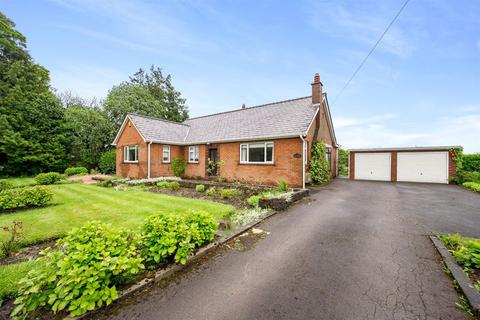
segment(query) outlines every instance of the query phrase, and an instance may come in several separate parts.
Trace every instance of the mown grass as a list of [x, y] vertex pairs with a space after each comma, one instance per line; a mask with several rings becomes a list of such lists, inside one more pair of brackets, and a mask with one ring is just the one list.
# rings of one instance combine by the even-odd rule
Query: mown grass
[[6, 180], [10, 182], [15, 187], [29, 186], [32, 185], [36, 184], [36, 182], [34, 178], [32, 177], [18, 177], [14, 178], [0, 178], [0, 180]]
[[[0, 214], [0, 226], [11, 224], [14, 219], [23, 223], [24, 238], [21, 245], [27, 245], [53, 238], [59, 238], [74, 227], [78, 227], [92, 220], [96, 220], [133, 229], [137, 229], [149, 215], [158, 212], [166, 212], [183, 214], [191, 210], [202, 210], [210, 213], [217, 219], [228, 216], [236, 210], [231, 206], [205, 200], [176, 197], [137, 190], [117, 191], [111, 188], [104, 188], [92, 185], [74, 184], [49, 185], [54, 194], [52, 205], [42, 208], [32, 209], [3, 214]], [[0, 241], [5, 239], [9, 236], [4, 232], [0, 232]]]
[[3, 300], [14, 297], [17, 291], [17, 285], [18, 281], [22, 278], [38, 263], [34, 261], [29, 261], [20, 263], [7, 265], [0, 265], [0, 301]]

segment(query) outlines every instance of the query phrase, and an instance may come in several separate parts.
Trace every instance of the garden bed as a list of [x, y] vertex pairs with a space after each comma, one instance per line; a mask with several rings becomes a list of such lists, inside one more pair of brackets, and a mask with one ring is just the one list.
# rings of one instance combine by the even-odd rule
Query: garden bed
[[285, 210], [295, 202], [300, 200], [305, 197], [309, 195], [309, 189], [294, 189], [293, 191], [283, 194], [278, 195], [280, 196], [268, 198], [270, 197], [263, 198], [259, 200], [259, 208], [267, 208], [280, 211]]

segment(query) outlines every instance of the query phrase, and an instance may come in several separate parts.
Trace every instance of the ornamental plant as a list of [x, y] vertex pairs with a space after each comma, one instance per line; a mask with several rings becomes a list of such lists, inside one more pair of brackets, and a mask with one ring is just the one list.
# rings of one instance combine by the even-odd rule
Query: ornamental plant
[[174, 158], [172, 161], [172, 169], [175, 176], [180, 177], [184, 175], [185, 173], [186, 166], [186, 162], [185, 159], [181, 158]]
[[476, 192], [480, 192], [480, 183], [474, 182], [466, 182], [462, 185], [466, 188]]
[[217, 192], [216, 188], [215, 187], [211, 187], [207, 189], [206, 194], [209, 196], [215, 196]]
[[315, 183], [325, 183], [330, 181], [331, 177], [329, 168], [329, 164], [326, 158], [326, 145], [322, 142], [314, 142], [311, 147], [311, 159], [309, 165], [309, 169], [312, 181]]
[[63, 178], [59, 173], [55, 172], [50, 172], [46, 173], [41, 173], [36, 176], [35, 179], [36, 182], [41, 185], [47, 185], [56, 183], [62, 180]]
[[87, 175], [88, 173], [88, 172], [87, 168], [83, 167], [70, 167], [66, 169], [64, 173], [68, 176], [79, 175]]
[[0, 211], [30, 207], [36, 207], [43, 206], [49, 203], [53, 197], [53, 193], [46, 187], [40, 186], [34, 186], [28, 187], [9, 189], [0, 192]]
[[201, 211], [196, 211], [188, 214], [186, 218], [186, 222], [192, 230], [192, 237], [194, 244], [198, 247], [213, 240], [217, 229], [218, 225], [214, 218], [209, 213]]
[[287, 181], [283, 179], [279, 179], [277, 182], [277, 190], [281, 192], [287, 192], [288, 190], [288, 185]]
[[15, 302], [16, 306], [11, 315], [15, 317], [25, 317], [41, 307], [56, 313], [67, 309], [71, 316], [78, 316], [103, 305], [108, 305], [114, 300], [118, 298], [117, 286], [128, 282], [130, 278], [144, 268], [141, 259], [137, 253], [138, 238], [125, 228], [115, 228], [110, 225], [93, 221], [82, 227], [73, 229], [64, 239], [57, 241], [58, 250], [46, 249], [37, 260], [39, 267], [33, 269], [19, 283], [19, 295]]
[[115, 173], [116, 167], [116, 150], [114, 149], [113, 149], [103, 152], [100, 158], [98, 164], [100, 171], [104, 174], [108, 174]]
[[6, 180], [0, 180], [0, 192], [4, 190], [7, 190], [13, 188], [13, 184], [10, 181]]
[[240, 190], [233, 188], [229, 188], [231, 189], [222, 189], [220, 193], [222, 199], [227, 199], [241, 195], [242, 192]]
[[204, 192], [205, 190], [205, 185], [201, 184], [198, 185], [197, 184], [195, 188], [197, 192]]
[[256, 195], [254, 195], [250, 196], [247, 200], [247, 203], [252, 207], [258, 207], [260, 199], [262, 198], [262, 195], [260, 194]]
[[14, 221], [9, 225], [5, 225], [1, 227], [1, 230], [9, 234], [8, 239], [1, 241], [1, 248], [0, 257], [8, 257], [20, 247], [20, 241], [23, 237], [23, 225], [21, 221]]

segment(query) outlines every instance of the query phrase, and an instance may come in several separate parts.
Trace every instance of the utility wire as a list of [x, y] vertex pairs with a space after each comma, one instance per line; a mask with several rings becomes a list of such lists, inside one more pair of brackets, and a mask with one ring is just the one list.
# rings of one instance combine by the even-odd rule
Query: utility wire
[[404, 9], [409, 2], [411, 0], [406, 0], [402, 6], [381, 35], [369, 52], [360, 64], [356, 69], [350, 78], [343, 87], [337, 95], [333, 101], [332, 104], [336, 104], [335, 103], [348, 86], [363, 66], [382, 40], [393, 24], [397, 19]]

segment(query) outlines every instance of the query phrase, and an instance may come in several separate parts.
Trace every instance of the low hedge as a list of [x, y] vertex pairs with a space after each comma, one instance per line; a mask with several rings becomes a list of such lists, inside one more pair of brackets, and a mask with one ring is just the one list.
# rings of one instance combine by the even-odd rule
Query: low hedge
[[64, 178], [59, 173], [55, 172], [50, 172], [46, 173], [41, 173], [36, 176], [35, 179], [36, 182], [41, 185], [47, 185], [56, 183], [62, 180]]
[[476, 192], [480, 192], [480, 183], [472, 182], [466, 182], [462, 185], [466, 188]]
[[10, 189], [14, 187], [13, 185], [10, 181], [6, 180], [0, 180], [0, 192], [4, 190], [6, 190]]
[[65, 175], [69, 176], [76, 175], [87, 175], [88, 173], [88, 172], [87, 168], [83, 167], [70, 167], [65, 170]]
[[0, 192], [0, 211], [5, 210], [21, 208], [28, 207], [34, 207], [43, 206], [50, 202], [54, 194], [47, 188], [42, 186], [33, 186], [29, 187], [17, 188], [5, 190]]

